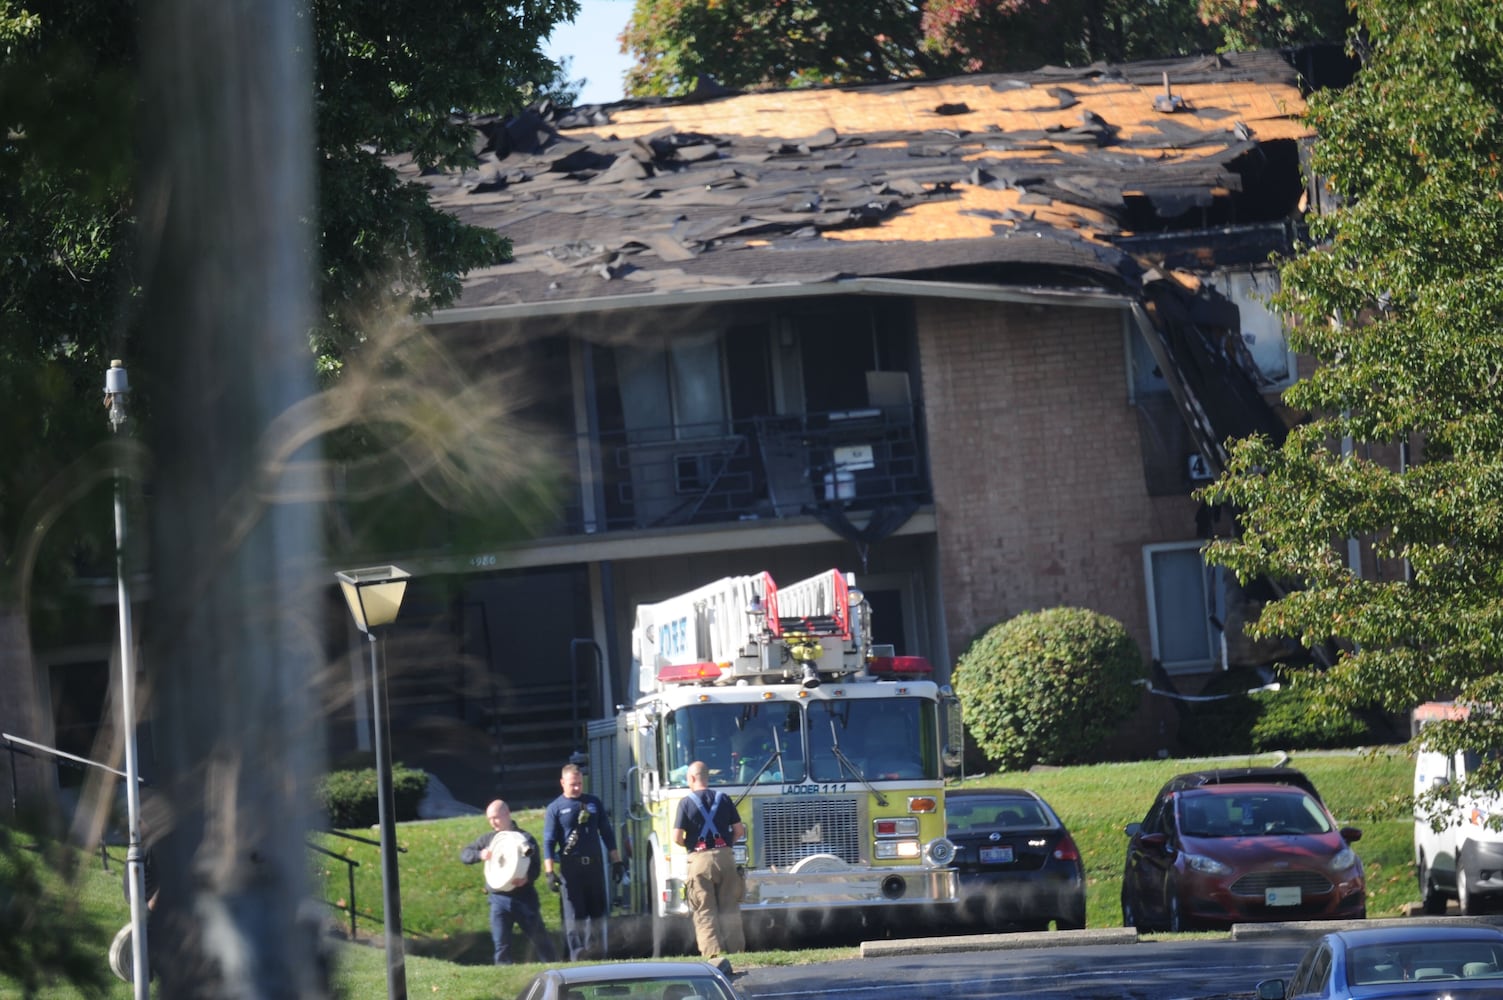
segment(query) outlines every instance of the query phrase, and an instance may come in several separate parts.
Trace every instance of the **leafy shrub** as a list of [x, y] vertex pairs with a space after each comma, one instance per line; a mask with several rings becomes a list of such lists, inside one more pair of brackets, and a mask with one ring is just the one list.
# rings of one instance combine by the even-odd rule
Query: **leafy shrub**
[[1372, 742], [1370, 726], [1349, 709], [1326, 702], [1315, 695], [1311, 686], [1286, 685], [1276, 692], [1261, 692], [1253, 696], [1261, 712], [1251, 731], [1253, 749], [1257, 752], [1285, 749], [1323, 749], [1352, 747]]
[[1120, 622], [1092, 611], [1076, 608], [1058, 608], [1025, 613], [990, 629], [973, 643], [957, 664], [952, 681], [964, 705], [967, 726], [978, 748], [998, 767], [1021, 770], [1036, 763], [1066, 764], [1082, 762], [1135, 709], [1140, 697], [1132, 682], [1145, 674], [1140, 650]]
[[[377, 769], [366, 769], [332, 771], [319, 783], [318, 794], [331, 826], [336, 829], [349, 829], [376, 825], [379, 820]], [[394, 763], [392, 771], [395, 822], [417, 819], [417, 807], [426, 790], [428, 777], [425, 771], [408, 769], [402, 763]]]

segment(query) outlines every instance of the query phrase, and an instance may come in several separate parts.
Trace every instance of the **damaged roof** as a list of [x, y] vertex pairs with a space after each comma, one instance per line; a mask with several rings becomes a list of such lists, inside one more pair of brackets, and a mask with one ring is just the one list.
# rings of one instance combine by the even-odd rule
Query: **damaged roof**
[[459, 309], [499, 315], [520, 307], [624, 296], [819, 283], [845, 278], [951, 278], [988, 283], [1130, 291], [1139, 285], [1145, 268], [1163, 264], [1163, 238], [1188, 235], [1203, 263], [1214, 257], [1213, 231], [1292, 217], [1301, 192], [1297, 143], [1313, 134], [1297, 119], [1305, 107], [1295, 71], [1277, 52], [1255, 52], [1190, 59], [853, 87], [808, 89], [530, 111], [513, 119], [476, 119], [478, 164], [462, 173], [422, 173], [410, 160], [397, 163], [404, 176], [431, 186], [434, 203], [469, 223], [495, 230], [513, 241], [513, 261], [469, 274]]

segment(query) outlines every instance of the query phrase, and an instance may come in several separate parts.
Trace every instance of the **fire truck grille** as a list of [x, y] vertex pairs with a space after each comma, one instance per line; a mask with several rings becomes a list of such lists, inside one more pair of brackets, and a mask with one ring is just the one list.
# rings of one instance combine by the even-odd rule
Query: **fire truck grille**
[[811, 798], [786, 797], [760, 801], [755, 805], [754, 822], [759, 866], [781, 869], [790, 868], [804, 858], [819, 854], [832, 854], [850, 864], [862, 863], [862, 824], [858, 799], [850, 797]]

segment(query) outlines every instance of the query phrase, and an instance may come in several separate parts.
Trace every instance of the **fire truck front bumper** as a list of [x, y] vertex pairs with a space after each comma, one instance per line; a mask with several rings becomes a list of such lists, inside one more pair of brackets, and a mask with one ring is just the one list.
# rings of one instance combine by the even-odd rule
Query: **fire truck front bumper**
[[869, 907], [875, 905], [915, 905], [953, 903], [959, 898], [956, 869], [910, 866], [875, 869], [853, 866], [831, 867], [798, 871], [749, 870], [745, 872], [746, 893], [742, 903], [743, 911], [815, 908]]

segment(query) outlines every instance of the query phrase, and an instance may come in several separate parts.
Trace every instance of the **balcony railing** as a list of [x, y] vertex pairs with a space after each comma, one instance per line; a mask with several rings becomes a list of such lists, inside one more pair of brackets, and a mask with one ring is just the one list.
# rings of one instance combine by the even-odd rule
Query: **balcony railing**
[[596, 441], [579, 444], [597, 478], [584, 484], [567, 514], [566, 531], [571, 534], [794, 517], [834, 509], [855, 512], [893, 505], [929, 502], [929, 482], [918, 409], [906, 406], [765, 417], [721, 423], [630, 430], [604, 434]]

